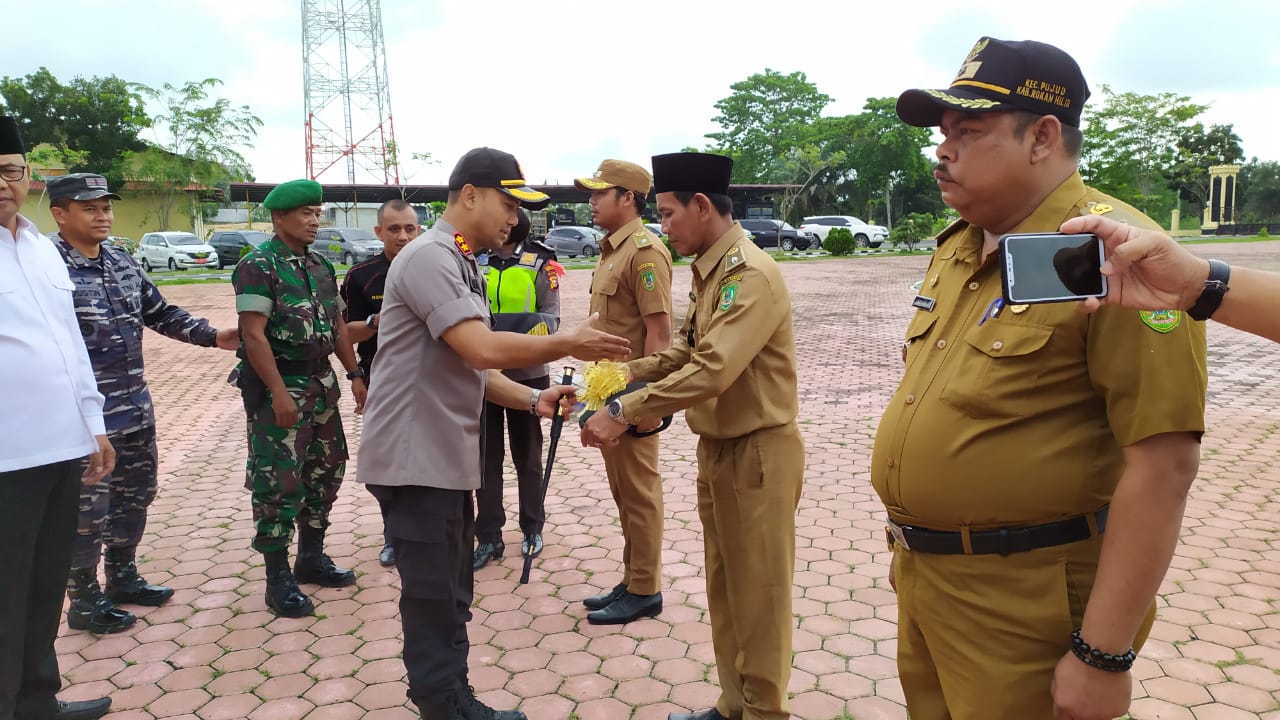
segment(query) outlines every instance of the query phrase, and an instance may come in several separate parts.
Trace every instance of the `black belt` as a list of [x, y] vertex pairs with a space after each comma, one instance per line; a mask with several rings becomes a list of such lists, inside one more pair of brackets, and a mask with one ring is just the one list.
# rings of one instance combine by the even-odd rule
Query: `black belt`
[[1006, 555], [1081, 541], [1095, 535], [1088, 520], [1091, 515], [1095, 520], [1096, 534], [1101, 535], [1105, 530], [1109, 506], [1105, 506], [1095, 512], [1045, 524], [969, 532], [970, 552], [966, 553], [961, 532], [934, 530], [895, 523], [890, 519], [888, 530], [890, 545], [897, 543], [912, 551], [936, 554], [995, 554]]

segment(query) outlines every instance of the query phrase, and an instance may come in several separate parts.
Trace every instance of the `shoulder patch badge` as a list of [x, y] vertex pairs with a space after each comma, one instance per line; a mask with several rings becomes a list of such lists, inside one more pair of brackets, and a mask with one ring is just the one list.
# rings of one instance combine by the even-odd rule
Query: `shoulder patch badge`
[[1171, 332], [1180, 325], [1182, 318], [1182, 311], [1176, 310], [1157, 310], [1155, 311], [1139, 311], [1139, 315], [1143, 323], [1156, 332], [1163, 334]]
[[732, 307], [736, 299], [738, 286], [736, 283], [731, 283], [721, 287], [718, 308], [721, 311], [726, 311]]
[[472, 256], [472, 251], [467, 241], [461, 233], [455, 233], [454, 238], [455, 245], [462, 254], [469, 257]]
[[631, 236], [637, 248], [642, 248], [650, 246], [652, 242], [646, 234], [642, 231], [637, 231]]
[[547, 264], [545, 267], [545, 271], [547, 276], [549, 288], [554, 291], [558, 290], [559, 280], [559, 275], [551, 264]]
[[640, 276], [643, 286], [646, 291], [653, 291], [656, 287], [656, 278], [652, 263], [645, 263], [640, 271]]
[[740, 246], [734, 246], [726, 254], [726, 258], [724, 266], [724, 270], [730, 270], [744, 263], [745, 261], [744, 255], [741, 250]]
[[525, 266], [535, 266], [537, 259], [537, 254], [530, 252], [524, 252], [521, 256], [519, 264]]

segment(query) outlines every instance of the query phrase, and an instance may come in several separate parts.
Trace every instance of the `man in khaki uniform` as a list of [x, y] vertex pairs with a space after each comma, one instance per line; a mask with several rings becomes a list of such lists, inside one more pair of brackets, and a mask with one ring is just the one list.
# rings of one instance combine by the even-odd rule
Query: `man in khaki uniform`
[[1188, 489], [1197, 472], [1206, 388], [1205, 328], [1176, 309], [1150, 312], [1107, 306], [1092, 315], [1079, 313], [1074, 303], [1002, 306], [996, 247], [1001, 234], [1056, 231], [1069, 218], [1087, 215], [1118, 217], [1138, 226], [1155, 227], [1137, 210], [1084, 185], [1077, 171], [1081, 135], [1078, 125], [1088, 89], [1076, 61], [1049, 44], [980, 39], [948, 90], [908, 90], [898, 100], [897, 113], [908, 125], [941, 127], [936, 176], [944, 201], [963, 218], [941, 234], [906, 333], [905, 374], [878, 427], [872, 462], [872, 482], [888, 510], [894, 558], [890, 576], [899, 594], [898, 667], [912, 720], [1042, 719], [1107, 720], [1126, 713], [1131, 693], [1130, 667], [1154, 616], [1153, 599], [1173, 554]]
[[[593, 222], [610, 233], [601, 243], [601, 257], [592, 279], [590, 312], [599, 314], [598, 328], [630, 340], [634, 359], [666, 350], [671, 344], [671, 285], [672, 259], [664, 243], [643, 225], [641, 216], [651, 185], [650, 173], [637, 164], [618, 160], [604, 160], [593, 177], [575, 180], [577, 189], [589, 191]], [[624, 539], [622, 582], [606, 593], [584, 599], [592, 624], [622, 624], [640, 617], [650, 617], [662, 612], [661, 561], [664, 511], [662, 482], [658, 467], [658, 435], [642, 437], [623, 435], [618, 444], [601, 448], [611, 491], [617, 506]]]
[[698, 436], [698, 511], [703, 525], [708, 602], [721, 695], [714, 707], [690, 714], [671, 713], [670, 720], [781, 720], [789, 717], [787, 689], [792, 661], [792, 586], [795, 551], [795, 512], [801, 492], [805, 459], [803, 442], [796, 423], [798, 407], [794, 341], [789, 293], [775, 262], [754, 244], [731, 216], [732, 203], [727, 194], [733, 161], [726, 157], [699, 153], [678, 153], [653, 157], [657, 205], [666, 232], [681, 256], [698, 256], [693, 265], [693, 293], [685, 321], [671, 348], [627, 364], [630, 377], [652, 383], [611, 403], [588, 420], [581, 434], [584, 444], [600, 447], [612, 444], [631, 426], [647, 427], [653, 420], [686, 408], [686, 422]]

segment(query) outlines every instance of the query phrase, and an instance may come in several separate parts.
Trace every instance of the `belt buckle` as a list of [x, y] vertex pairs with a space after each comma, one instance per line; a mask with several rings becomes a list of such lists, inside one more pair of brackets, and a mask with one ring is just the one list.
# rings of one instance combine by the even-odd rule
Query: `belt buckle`
[[888, 521], [887, 530], [893, 539], [894, 542], [900, 545], [905, 549], [910, 550], [910, 546], [906, 539], [905, 534], [902, 527], [891, 520]]

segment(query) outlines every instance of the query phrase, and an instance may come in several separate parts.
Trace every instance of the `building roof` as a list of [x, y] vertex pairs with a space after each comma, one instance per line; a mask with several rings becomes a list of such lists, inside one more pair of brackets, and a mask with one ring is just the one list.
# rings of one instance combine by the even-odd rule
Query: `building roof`
[[[421, 204], [447, 200], [448, 186], [440, 185], [410, 185], [396, 186], [372, 184], [323, 184], [323, 202], [337, 204], [380, 203], [400, 197], [408, 202]], [[766, 200], [788, 188], [799, 187], [792, 185], [774, 185], [752, 184], [730, 186], [730, 195], [736, 205], [744, 202]], [[230, 183], [228, 202], [260, 203], [277, 184], [271, 183]], [[554, 203], [586, 203], [589, 194], [570, 185], [537, 185], [536, 188], [548, 194]]]

